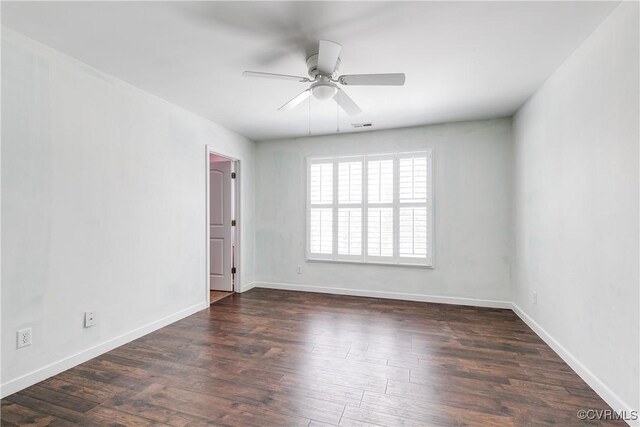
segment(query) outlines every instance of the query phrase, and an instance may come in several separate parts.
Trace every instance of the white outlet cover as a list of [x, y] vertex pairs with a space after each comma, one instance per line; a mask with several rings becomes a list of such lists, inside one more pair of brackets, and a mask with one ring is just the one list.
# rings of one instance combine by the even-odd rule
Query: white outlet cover
[[93, 310], [94, 311], [86, 311], [84, 317], [84, 327], [87, 328], [93, 326], [97, 323], [97, 311]]
[[18, 329], [17, 336], [17, 348], [22, 348], [28, 346], [32, 344], [32, 328], [27, 328], [19, 330]]

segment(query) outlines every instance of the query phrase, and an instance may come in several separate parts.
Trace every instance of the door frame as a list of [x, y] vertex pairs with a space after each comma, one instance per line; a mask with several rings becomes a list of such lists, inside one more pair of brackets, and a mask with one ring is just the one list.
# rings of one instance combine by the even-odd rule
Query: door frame
[[205, 229], [205, 251], [206, 255], [205, 264], [205, 298], [208, 307], [210, 304], [210, 203], [210, 153], [225, 158], [232, 162], [232, 169], [236, 174], [236, 178], [231, 180], [232, 189], [232, 193], [235, 215], [236, 225], [232, 229], [232, 238], [235, 242], [235, 263], [236, 271], [232, 289], [234, 293], [240, 289], [241, 265], [241, 226], [242, 222], [241, 217], [241, 189], [240, 180], [242, 179], [241, 170], [241, 159], [229, 155], [216, 150], [207, 143], [205, 157], [206, 162], [205, 169], [205, 216], [206, 220]]

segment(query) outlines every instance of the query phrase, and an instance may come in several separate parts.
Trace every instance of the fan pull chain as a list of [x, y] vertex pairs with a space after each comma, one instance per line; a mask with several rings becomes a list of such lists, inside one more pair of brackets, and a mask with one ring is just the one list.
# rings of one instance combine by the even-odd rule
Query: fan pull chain
[[309, 97], [308, 108], [308, 136], [311, 136], [311, 97]]
[[340, 132], [339, 121], [339, 107], [340, 93], [338, 90], [337, 95], [337, 101], [339, 102], [336, 102], [336, 130], [338, 134]]

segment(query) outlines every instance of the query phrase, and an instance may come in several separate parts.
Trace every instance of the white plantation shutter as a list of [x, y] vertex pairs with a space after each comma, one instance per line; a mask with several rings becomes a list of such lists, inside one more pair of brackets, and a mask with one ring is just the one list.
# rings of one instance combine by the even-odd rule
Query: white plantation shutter
[[391, 203], [393, 200], [393, 159], [389, 159], [385, 160], [368, 160], [368, 203]]
[[334, 216], [334, 209], [332, 205], [334, 200], [334, 184], [333, 180], [334, 170], [334, 166], [333, 161], [321, 161], [309, 165], [308, 178], [309, 183], [308, 190], [309, 203], [308, 224], [309, 253], [321, 256], [330, 256], [333, 252]]
[[392, 257], [394, 252], [393, 243], [393, 208], [368, 208], [368, 256]]
[[401, 203], [414, 202], [419, 202], [426, 203], [427, 193], [427, 157], [418, 157], [416, 158], [399, 158], [399, 199]]
[[362, 200], [362, 161], [352, 161], [350, 162], [339, 162], [338, 167], [339, 172], [338, 179], [339, 204], [360, 204]]
[[394, 211], [393, 207], [394, 195], [394, 156], [376, 156], [367, 159], [367, 257], [372, 261], [376, 259], [383, 262], [393, 261], [394, 251]]
[[321, 163], [317, 164], [312, 164], [310, 169], [310, 198], [311, 204], [330, 204], [333, 200], [333, 163]]
[[362, 241], [361, 237], [362, 233], [362, 213], [361, 208], [340, 208], [338, 211], [338, 255], [361, 255], [361, 251]]
[[351, 158], [349, 159], [339, 160], [337, 164], [338, 174], [337, 178], [338, 194], [337, 201], [338, 207], [337, 220], [338, 224], [337, 233], [337, 255], [342, 258], [353, 260], [361, 260], [362, 250], [362, 218], [363, 158]]
[[426, 207], [401, 207], [399, 210], [399, 257], [411, 257], [415, 258], [426, 257], [427, 253], [427, 212]]
[[429, 243], [429, 207], [427, 203], [430, 198], [430, 156], [425, 152], [422, 156], [400, 156], [398, 163], [399, 167], [398, 176], [399, 200], [398, 217], [398, 257], [402, 260], [410, 260], [421, 263], [430, 264]]
[[308, 240], [307, 257], [313, 259], [408, 265], [432, 266], [433, 215], [432, 200], [432, 154], [428, 152], [323, 159], [311, 159], [308, 164], [307, 211]]
[[312, 253], [325, 254], [331, 254], [333, 249], [333, 209], [329, 208], [312, 208], [310, 214], [310, 250]]

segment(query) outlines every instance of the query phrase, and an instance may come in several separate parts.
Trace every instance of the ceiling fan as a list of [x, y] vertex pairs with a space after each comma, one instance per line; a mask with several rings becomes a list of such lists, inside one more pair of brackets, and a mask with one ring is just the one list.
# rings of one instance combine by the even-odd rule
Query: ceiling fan
[[340, 55], [342, 48], [340, 44], [320, 39], [318, 53], [307, 57], [308, 77], [249, 71], [244, 71], [243, 76], [252, 77], [289, 80], [307, 83], [311, 83], [310, 87], [280, 107], [277, 111], [290, 111], [312, 95], [319, 100], [325, 100], [331, 98], [349, 115], [360, 114], [362, 110], [338, 85], [373, 85], [402, 86], [405, 82], [405, 73], [338, 75], [337, 72], [341, 62]]

